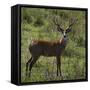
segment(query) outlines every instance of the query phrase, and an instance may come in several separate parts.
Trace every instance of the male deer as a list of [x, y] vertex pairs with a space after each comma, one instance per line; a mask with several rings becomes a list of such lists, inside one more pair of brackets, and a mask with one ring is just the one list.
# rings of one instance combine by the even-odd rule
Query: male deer
[[54, 23], [57, 27], [57, 31], [61, 32], [63, 34], [62, 38], [57, 41], [52, 42], [46, 41], [40, 41], [36, 40], [32, 41], [32, 42], [29, 47], [29, 50], [31, 54], [31, 57], [26, 64], [26, 75], [27, 77], [28, 66], [29, 68], [29, 76], [30, 76], [33, 65], [34, 65], [40, 56], [44, 56], [49, 57], [55, 56], [57, 61], [57, 77], [59, 74], [59, 72], [61, 77], [61, 56], [67, 44], [67, 35], [66, 34], [70, 32], [71, 32], [71, 27], [74, 23], [74, 21], [72, 22], [66, 30], [63, 30], [60, 26], [56, 21], [55, 19], [54, 22]]

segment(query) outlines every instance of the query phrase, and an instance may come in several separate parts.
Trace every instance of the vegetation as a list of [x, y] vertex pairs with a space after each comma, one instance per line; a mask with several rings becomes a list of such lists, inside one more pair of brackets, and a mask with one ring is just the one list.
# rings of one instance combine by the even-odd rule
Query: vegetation
[[[85, 65], [86, 61], [85, 57], [85, 52], [86, 48], [85, 43], [85, 11], [75, 10], [71, 10], [53, 9], [49, 9], [31, 8], [22, 8], [21, 11], [21, 82], [32, 82], [45, 81], [62, 80], [70, 80], [81, 79], [85, 79], [86, 68]], [[72, 18], [76, 18], [77, 20], [77, 21], [72, 27], [72, 33], [71, 31], [68, 35], [68, 43], [65, 50], [61, 60], [61, 64], [62, 76], [64, 77], [56, 76], [56, 58], [54, 57], [45, 57], [41, 56], [33, 67], [31, 75], [31, 77], [27, 77], [25, 76], [25, 72], [26, 66], [25, 68], [26, 63], [29, 59], [31, 56], [28, 48], [31, 41], [32, 40], [43, 40], [52, 41], [57, 40], [61, 38], [62, 34], [56, 30], [56, 27], [53, 22], [53, 16], [59, 16], [60, 18], [58, 21], [63, 29], [65, 29], [67, 28], [69, 24], [69, 20]]]

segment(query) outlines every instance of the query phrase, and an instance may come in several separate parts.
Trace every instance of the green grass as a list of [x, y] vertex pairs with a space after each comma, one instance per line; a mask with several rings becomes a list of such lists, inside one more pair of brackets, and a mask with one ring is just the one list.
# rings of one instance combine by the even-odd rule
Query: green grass
[[[70, 43], [74, 44], [72, 43], [74, 42], [69, 42], [62, 57], [61, 62], [61, 66], [62, 74], [63, 78], [59, 76], [57, 78], [56, 74], [56, 70], [57, 72], [56, 67], [57, 67], [56, 64], [56, 58], [54, 57], [45, 57], [41, 56], [33, 67], [32, 69], [31, 76], [30, 78], [25, 76], [26, 63], [29, 59], [31, 57], [28, 47], [30, 43], [30, 39], [29, 39], [31, 34], [30, 31], [23, 31], [22, 34], [22, 39], [21, 43], [22, 41], [21, 54], [21, 78], [22, 82], [37, 82], [42, 81], [63, 80], [70, 80], [81, 79], [85, 79], [85, 71], [86, 73], [85, 68], [85, 48], [81, 47], [75, 47], [74, 45], [70, 46], [72, 44]], [[38, 35], [34, 35], [36, 36], [33, 35], [37, 33], [39, 32], [32, 32], [32, 36], [34, 36], [35, 39], [38, 39], [35, 37], [38, 37]], [[46, 40], [46, 37], [45, 38]]]
[[[79, 58], [73, 57], [74, 58], [65, 57], [61, 59], [61, 63], [62, 67], [61, 65], [62, 74], [63, 78], [59, 77], [61, 76], [57, 77], [56, 74], [56, 58], [54, 57], [49, 57], [51, 58], [46, 57], [42, 57], [42, 55], [37, 62], [33, 67], [32, 69], [31, 76], [30, 78], [25, 76], [25, 63], [27, 62], [23, 62], [21, 66], [23, 67], [21, 67], [22, 69], [22, 75], [21, 73], [22, 77], [21, 75], [22, 79], [22, 82], [34, 82], [43, 81], [58, 80], [63, 80], [61, 79], [66, 80], [82, 79], [85, 79], [85, 60], [84, 62], [83, 58]], [[29, 59], [25, 60], [28, 61], [28, 60]]]
[[[31, 77], [27, 77], [25, 76], [26, 62], [30, 59], [31, 55], [28, 48], [30, 43], [32, 42], [30, 41], [34, 39], [37, 40], [42, 40], [53, 41], [58, 40], [60, 39], [62, 34], [58, 32], [56, 32], [56, 29], [55, 25], [53, 25], [52, 21], [50, 21], [52, 16], [49, 16], [50, 12], [51, 14], [50, 10], [39, 10], [41, 11], [38, 13], [36, 8], [35, 11], [30, 9], [29, 9], [27, 9], [25, 13], [25, 11], [22, 12], [22, 16], [21, 33], [21, 82], [36, 82], [45, 81], [62, 80], [70, 80], [81, 79], [85, 79], [86, 68], [85, 64], [86, 62], [85, 49], [86, 51], [85, 44], [85, 19], [84, 21], [85, 14], [83, 10], [83, 12], [81, 11], [77, 12], [79, 11], [74, 12], [72, 11], [63, 11], [65, 10], [58, 11], [58, 15], [61, 15], [62, 21], [68, 20], [68, 17], [70, 20], [71, 16], [74, 16], [78, 18], [78, 22], [76, 24], [72, 29], [73, 29], [68, 36], [69, 40], [63, 55], [62, 56], [61, 61], [61, 65], [62, 77], [56, 75], [57, 69], [56, 62], [56, 58], [54, 57], [47, 57], [41, 56], [37, 61], [35, 65], [33, 66], [31, 74]], [[37, 16], [32, 14], [35, 13], [33, 12], [37, 13]], [[41, 16], [41, 18], [39, 13], [40, 13], [44, 14]], [[67, 25], [64, 22], [63, 26]], [[39, 21], [38, 23], [38, 19], [42, 19]], [[31, 20], [27, 20], [26, 17], [29, 19]], [[37, 19], [37, 23], [36, 21]], [[79, 24], [80, 22], [80, 26]], [[53, 31], [54, 29], [55, 31]], [[72, 14], [69, 14], [70, 13]]]

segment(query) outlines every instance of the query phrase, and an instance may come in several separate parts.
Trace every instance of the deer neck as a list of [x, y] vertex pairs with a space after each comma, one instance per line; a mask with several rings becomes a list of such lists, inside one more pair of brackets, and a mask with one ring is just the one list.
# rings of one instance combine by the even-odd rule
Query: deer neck
[[66, 47], [68, 39], [67, 41], [67, 38], [62, 37], [64, 38], [60, 39], [60, 44], [65, 47]]

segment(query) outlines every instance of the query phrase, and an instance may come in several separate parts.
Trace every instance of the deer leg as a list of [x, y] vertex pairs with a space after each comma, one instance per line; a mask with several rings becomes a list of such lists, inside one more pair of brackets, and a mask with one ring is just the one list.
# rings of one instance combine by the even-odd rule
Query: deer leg
[[58, 63], [58, 67], [60, 75], [61, 76], [62, 76], [61, 73], [61, 57], [57, 57]]
[[58, 75], [58, 57], [57, 59], [57, 77]]
[[32, 57], [31, 57], [26, 64], [26, 77], [27, 75], [27, 74], [29, 63], [31, 63]]
[[59, 56], [57, 56], [57, 77], [58, 75], [58, 69], [61, 77], [61, 61]]
[[29, 76], [30, 78], [32, 68], [33, 66], [36, 62], [38, 58], [39, 57], [33, 57], [33, 58], [29, 66]]
[[61, 59], [60, 57], [59, 63], [60, 67], [59, 65], [60, 76], [62, 76], [61, 69]]

